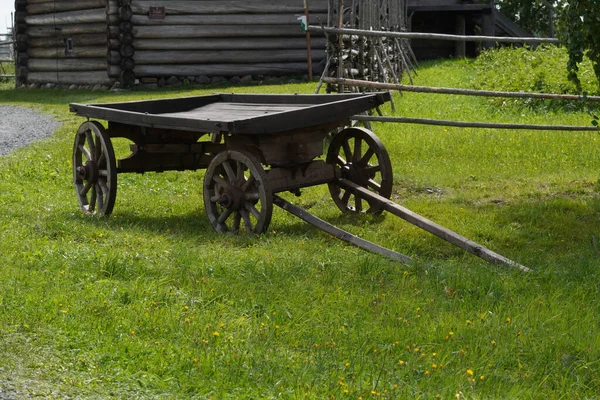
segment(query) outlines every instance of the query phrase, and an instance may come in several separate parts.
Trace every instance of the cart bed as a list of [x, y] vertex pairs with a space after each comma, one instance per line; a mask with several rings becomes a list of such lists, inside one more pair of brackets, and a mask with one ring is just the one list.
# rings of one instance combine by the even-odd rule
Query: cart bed
[[361, 93], [357, 94], [299, 95], [225, 94], [117, 103], [91, 104], [70, 104], [70, 110], [80, 116], [105, 120], [129, 125], [210, 133], [229, 133], [233, 135], [253, 134], [270, 134], [300, 130], [310, 130], [337, 122], [343, 123], [354, 115], [367, 111], [384, 103], [390, 99], [389, 93]]

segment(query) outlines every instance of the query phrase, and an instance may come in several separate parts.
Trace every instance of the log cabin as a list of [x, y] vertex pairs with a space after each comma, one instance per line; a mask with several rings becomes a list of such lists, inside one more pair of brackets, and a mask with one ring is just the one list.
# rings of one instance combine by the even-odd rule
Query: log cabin
[[[407, 29], [414, 32], [443, 33], [448, 34], [471, 35], [527, 37], [532, 36], [496, 9], [494, 0], [407, 0]], [[422, 60], [429, 59], [455, 57], [476, 56], [481, 48], [492, 45], [469, 42], [454, 42], [430, 40], [412, 40], [411, 45], [417, 58]]]

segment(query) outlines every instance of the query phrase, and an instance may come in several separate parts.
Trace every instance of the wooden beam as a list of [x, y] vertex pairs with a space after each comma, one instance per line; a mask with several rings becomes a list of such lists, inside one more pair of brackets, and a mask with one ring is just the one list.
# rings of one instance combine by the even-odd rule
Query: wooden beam
[[[233, 38], [213, 38], [209, 40], [167, 39], [134, 39], [133, 45], [136, 50], [218, 50], [244, 50], [291, 49], [306, 49], [306, 42], [304, 38], [282, 38], [278, 37], [268, 38]], [[318, 50], [324, 51], [326, 47], [326, 38], [313, 38], [311, 42], [313, 51]]]
[[[299, 22], [296, 15], [291, 13], [281, 14], [227, 14], [205, 15], [191, 14], [193, 15], [166, 15], [164, 19], [149, 19], [147, 13], [143, 15], [133, 15], [131, 21], [136, 25], [140, 25], [144, 26], [149, 25], [290, 25], [299, 26]], [[326, 14], [311, 14], [312, 21], [326, 21]]]
[[396, 261], [402, 262], [410, 265], [414, 261], [409, 257], [373, 243], [356, 236], [333, 225], [317, 217], [285, 200], [277, 195], [273, 195], [273, 200], [276, 205], [295, 216], [325, 232], [347, 243], [373, 253], [378, 254]]
[[64, 12], [36, 15], [30, 15], [25, 18], [26, 23], [30, 25], [50, 25], [52, 26], [64, 24], [76, 24], [99, 23], [106, 22], [106, 12], [105, 8], [100, 8], [96, 9], [90, 9]]
[[133, 32], [135, 39], [195, 38], [199, 39], [218, 38], [241, 37], [305, 37], [299, 26], [283, 25], [230, 25], [226, 26], [220, 25], [167, 25], [165, 26], [134, 26]]
[[58, 34], [62, 35], [64, 37], [71, 35], [81, 34], [106, 33], [107, 29], [106, 20], [102, 23], [91, 23], [67, 25], [29, 26], [26, 32], [27, 36], [32, 38], [35, 37], [52, 37]]
[[[176, 64], [234, 64], [290, 62], [301, 62], [306, 61], [306, 50], [292, 50], [288, 49], [283, 51], [265, 50], [241, 50], [221, 51], [217, 50], [191, 51], [136, 51], [133, 57], [137, 65]], [[325, 52], [319, 54], [315, 54], [313, 58], [317, 61], [325, 58]]]
[[103, 85], [111, 85], [115, 80], [107, 76], [107, 69], [99, 71], [73, 72], [65, 72], [61, 71], [53, 72], [28, 72], [25, 80], [29, 83], [46, 83], [67, 84], [90, 85], [100, 84]]
[[399, 205], [388, 199], [358, 185], [346, 179], [340, 179], [338, 182], [340, 186], [349, 191], [358, 195], [364, 199], [376, 202], [382, 206], [385, 210], [430, 233], [475, 255], [491, 263], [516, 268], [524, 272], [530, 272], [530, 269], [507, 258], [490, 250], [485, 247], [470, 240], [419, 215], [406, 208]]
[[29, 57], [27, 65], [28, 69], [33, 72], [54, 71], [90, 71], [106, 69], [107, 67], [107, 62], [105, 58], [90, 58], [84, 59], [80, 58], [72, 59], [52, 59], [30, 58]]
[[78, 0], [76, 1], [65, 1], [67, 2], [56, 1], [36, 4], [32, 4], [29, 0], [26, 10], [31, 15], [42, 14], [46, 14], [69, 11], [84, 10], [104, 7], [106, 3], [106, 0]]
[[[132, 9], [135, 14], [147, 15], [149, 7], [165, 7], [166, 14], [170, 15], [193, 14], [247, 14], [255, 13], [259, 14], [272, 13], [303, 13], [303, 7], [302, 2], [295, 0], [280, 0], [271, 2], [240, 0], [198, 1], [156, 1], [134, 0], [131, 5]], [[327, 13], [327, 5], [325, 1], [314, 1], [314, 5], [311, 1], [311, 9], [316, 13]]]
[[301, 63], [268, 63], [246, 64], [219, 64], [197, 65], [136, 65], [135, 70], [136, 76], [141, 77], [176, 76], [199, 76], [203, 75], [214, 76], [212, 75], [227, 76], [259, 75], [287, 75], [297, 73], [304, 73], [307, 68], [307, 62]]

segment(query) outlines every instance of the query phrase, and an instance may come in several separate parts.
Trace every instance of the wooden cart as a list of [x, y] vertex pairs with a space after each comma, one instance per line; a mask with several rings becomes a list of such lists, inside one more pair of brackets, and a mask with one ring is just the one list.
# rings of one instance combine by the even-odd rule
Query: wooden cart
[[[412, 260], [408, 257], [359, 238], [309, 214], [276, 195], [286, 191], [297, 192], [304, 187], [327, 184], [335, 204], [341, 211], [353, 213], [388, 211], [492, 263], [506, 265], [528, 271], [525, 267], [426, 219], [390, 201], [393, 179], [391, 162], [385, 147], [375, 134], [368, 129], [351, 126], [351, 117], [366, 112], [390, 100], [389, 92], [361, 94], [297, 95], [218, 94], [194, 97], [102, 104], [70, 104], [71, 111], [88, 119], [76, 132], [73, 153], [73, 169], [75, 189], [82, 211], [87, 214], [109, 215], [112, 211], [116, 200], [118, 173], [206, 169], [203, 185], [204, 208], [211, 224], [219, 232], [259, 234], [268, 228], [275, 204], [304, 220], [354, 245], [405, 262]], [[132, 143], [130, 157], [116, 160], [111, 138], [128, 138]], [[90, 118], [109, 121], [107, 128]], [[325, 144], [333, 133], [324, 157]]]
[[[388, 154], [380, 140], [369, 130], [356, 127], [345, 128], [335, 135], [328, 149], [326, 159], [322, 158], [325, 139], [334, 131], [349, 125], [351, 116], [370, 110], [389, 100], [389, 93], [332, 95], [263, 95], [221, 94], [193, 97], [105, 104], [71, 104], [70, 110], [80, 116], [108, 121], [108, 128], [95, 121], [83, 122], [76, 135], [73, 154], [74, 181], [80, 205], [85, 214], [111, 214], [116, 198], [118, 173], [155, 171], [207, 169], [204, 180], [204, 200], [206, 213], [215, 230], [223, 232], [244, 230], [249, 233], [259, 233], [266, 230], [271, 219], [274, 193], [298, 190], [312, 185], [328, 184], [335, 203], [341, 210], [350, 212], [381, 211], [336, 184], [337, 178], [344, 177], [389, 199], [392, 188], [392, 169]], [[130, 156], [116, 161], [111, 140], [117, 137], [127, 138], [132, 141]]]

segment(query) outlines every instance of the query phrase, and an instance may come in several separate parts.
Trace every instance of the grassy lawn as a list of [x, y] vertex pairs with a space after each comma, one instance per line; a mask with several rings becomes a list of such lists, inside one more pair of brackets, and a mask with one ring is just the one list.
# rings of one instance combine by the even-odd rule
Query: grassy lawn
[[[119, 175], [117, 202], [110, 218], [88, 218], [80, 212], [72, 183], [71, 158], [73, 137], [83, 119], [69, 114], [68, 103], [103, 102], [202, 94], [215, 92], [312, 93], [315, 84], [111, 93], [82, 91], [0, 89], [0, 103], [38, 109], [63, 123], [53, 136], [0, 158], [0, 388], [18, 399], [26, 395], [47, 398], [156, 398], [160, 399], [321, 398], [469, 398], [595, 398], [600, 392], [600, 326], [600, 262], [599, 135], [595, 133], [461, 129], [407, 125], [377, 124], [373, 128], [389, 150], [394, 170], [393, 200], [534, 270], [529, 274], [490, 265], [391, 215], [379, 217], [340, 215], [325, 186], [306, 189], [299, 198], [285, 193], [286, 198], [346, 230], [415, 258], [415, 265], [401, 265], [347, 246], [275, 208], [269, 232], [256, 239], [216, 234], [205, 216], [202, 200], [202, 171]], [[394, 94], [395, 115], [445, 119], [523, 123], [590, 125], [590, 116], [584, 112], [538, 111], [524, 107], [507, 107], [479, 98], [416, 94]], [[444, 61], [422, 65], [414, 84], [468, 88], [476, 86], [477, 73], [472, 61]], [[125, 143], [118, 143], [117, 152], [124, 157]], [[394, 114], [388, 104], [385, 115]]]

